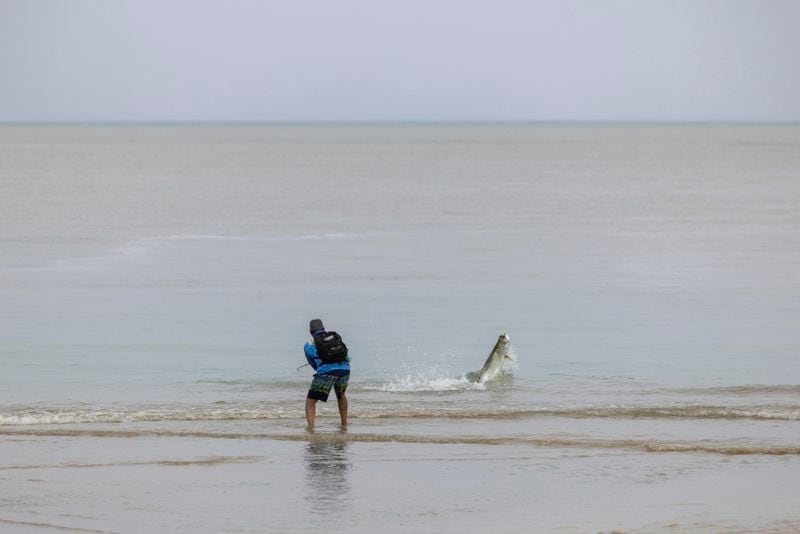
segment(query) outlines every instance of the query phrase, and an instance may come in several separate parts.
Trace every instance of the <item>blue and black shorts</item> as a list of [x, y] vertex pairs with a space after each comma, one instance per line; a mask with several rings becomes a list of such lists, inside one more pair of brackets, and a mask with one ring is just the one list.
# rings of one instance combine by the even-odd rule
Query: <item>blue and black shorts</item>
[[314, 377], [306, 398], [319, 400], [326, 403], [332, 387], [334, 389], [337, 399], [341, 397], [346, 391], [349, 379], [349, 371], [331, 371], [333, 372], [316, 375]]

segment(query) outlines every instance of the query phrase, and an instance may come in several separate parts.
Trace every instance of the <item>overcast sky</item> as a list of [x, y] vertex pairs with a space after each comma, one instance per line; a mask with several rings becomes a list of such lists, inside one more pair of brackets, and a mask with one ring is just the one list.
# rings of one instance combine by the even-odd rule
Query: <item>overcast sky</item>
[[0, 121], [228, 120], [232, 121], [439, 120], [800, 120], [800, 0], [551, 0], [218, 0], [0, 0]]

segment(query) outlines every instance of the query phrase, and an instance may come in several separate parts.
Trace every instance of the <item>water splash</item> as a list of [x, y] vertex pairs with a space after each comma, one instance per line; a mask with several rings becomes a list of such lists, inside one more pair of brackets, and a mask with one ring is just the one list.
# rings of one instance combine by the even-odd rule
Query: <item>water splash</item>
[[386, 381], [370, 385], [364, 385], [363, 389], [367, 391], [378, 391], [395, 393], [440, 392], [448, 392], [470, 390], [480, 390], [485, 389], [484, 385], [469, 381], [466, 376], [454, 376], [446, 370], [439, 367], [430, 367], [421, 369], [415, 369], [392, 376]]

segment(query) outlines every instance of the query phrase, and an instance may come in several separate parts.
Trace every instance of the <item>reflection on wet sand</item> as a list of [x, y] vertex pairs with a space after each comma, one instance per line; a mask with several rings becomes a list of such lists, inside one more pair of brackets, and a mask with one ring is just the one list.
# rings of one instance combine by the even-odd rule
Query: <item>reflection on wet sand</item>
[[326, 507], [333, 503], [343, 505], [347, 504], [350, 487], [348, 476], [351, 465], [348, 453], [348, 443], [344, 441], [328, 441], [312, 440], [306, 445], [305, 452], [306, 476], [306, 500]]

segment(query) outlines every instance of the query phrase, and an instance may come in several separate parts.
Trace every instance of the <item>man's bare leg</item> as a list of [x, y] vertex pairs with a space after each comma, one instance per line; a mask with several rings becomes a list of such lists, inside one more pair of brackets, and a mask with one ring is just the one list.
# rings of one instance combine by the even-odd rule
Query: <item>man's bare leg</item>
[[342, 429], [347, 428], [348, 410], [348, 401], [344, 393], [339, 397], [337, 398], [337, 402], [341, 421], [341, 425]]
[[317, 400], [308, 398], [307, 397], [305, 405], [305, 410], [307, 421], [307, 429], [310, 431], [314, 429], [316, 410], [316, 406]]

